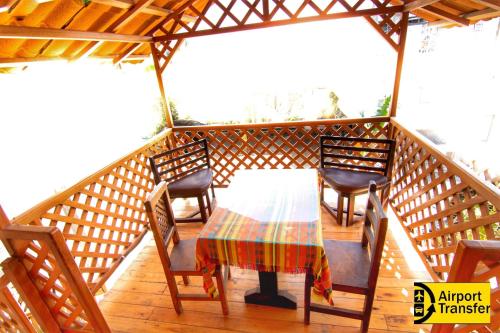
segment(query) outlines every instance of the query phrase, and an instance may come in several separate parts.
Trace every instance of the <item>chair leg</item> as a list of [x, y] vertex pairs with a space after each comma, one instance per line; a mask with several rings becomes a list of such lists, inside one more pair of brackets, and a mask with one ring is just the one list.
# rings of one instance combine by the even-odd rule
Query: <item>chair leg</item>
[[343, 208], [344, 198], [342, 194], [338, 192], [337, 195], [338, 194], [337, 213], [337, 223], [338, 225], [342, 225], [343, 217]]
[[226, 296], [225, 294], [224, 283], [222, 273], [220, 269], [220, 267], [218, 267], [216, 274], [217, 287], [222, 308], [223, 314], [228, 316], [229, 312]]
[[384, 210], [387, 210], [389, 202], [390, 188], [390, 184], [384, 186], [381, 191], [381, 196], [382, 205]]
[[216, 196], [215, 195], [214, 186], [212, 182], [211, 186], [212, 198], [212, 200], [214, 200]]
[[308, 273], [307, 272], [305, 277], [304, 296], [304, 323], [307, 325], [311, 324], [310, 323], [310, 315], [311, 295], [312, 279], [312, 275]]
[[325, 180], [321, 179], [320, 184], [320, 200], [323, 201], [324, 201], [324, 181]]
[[167, 282], [171, 296], [173, 305], [175, 310], [177, 314], [182, 314], [183, 310], [181, 302], [178, 298], [178, 296], [179, 292], [177, 286], [174, 276], [170, 275], [171, 276], [167, 276]]
[[370, 294], [366, 295], [364, 307], [362, 323], [361, 328], [361, 332], [364, 333], [368, 332], [371, 315], [372, 308], [374, 299], [374, 293], [368, 293]]
[[202, 220], [203, 220], [203, 223], [206, 223], [208, 218], [207, 219], [207, 214], [205, 205], [204, 203], [203, 194], [202, 194], [197, 197]]
[[184, 285], [187, 285], [185, 286], [189, 285], [189, 277], [187, 276], [182, 276]]
[[208, 191], [206, 191], [205, 194], [206, 199], [207, 203], [208, 213], [209, 217], [212, 213], [212, 208], [210, 200]]
[[349, 195], [348, 198], [348, 204], [347, 213], [346, 226], [348, 226], [352, 224], [354, 216], [354, 210], [355, 196], [353, 195]]

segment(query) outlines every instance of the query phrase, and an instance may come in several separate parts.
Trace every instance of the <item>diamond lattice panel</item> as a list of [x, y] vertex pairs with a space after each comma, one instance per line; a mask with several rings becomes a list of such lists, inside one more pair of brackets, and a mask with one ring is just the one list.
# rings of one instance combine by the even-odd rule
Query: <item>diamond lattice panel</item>
[[353, 123], [331, 121], [308, 123], [291, 123], [284, 125], [280, 124], [228, 126], [205, 126], [194, 129], [186, 128], [174, 128], [174, 134], [179, 144], [184, 144], [200, 138], [207, 138], [209, 142], [212, 168], [214, 172], [214, 183], [218, 186], [227, 186], [236, 169], [242, 169], [317, 168], [319, 161], [319, 135], [337, 135], [376, 138], [387, 138], [388, 123], [382, 122], [375, 123], [368, 121]]
[[399, 218], [429, 266], [439, 279], [445, 280], [450, 269], [454, 254], [456, 245], [460, 239], [473, 239], [478, 240], [493, 239], [500, 240], [500, 215], [498, 203], [493, 202], [483, 195], [480, 187], [474, 186], [465, 180], [464, 175], [457, 173], [448, 161], [435, 154], [422, 142], [408, 135], [407, 131], [399, 130], [396, 133], [396, 151], [395, 155], [391, 197], [392, 204]]

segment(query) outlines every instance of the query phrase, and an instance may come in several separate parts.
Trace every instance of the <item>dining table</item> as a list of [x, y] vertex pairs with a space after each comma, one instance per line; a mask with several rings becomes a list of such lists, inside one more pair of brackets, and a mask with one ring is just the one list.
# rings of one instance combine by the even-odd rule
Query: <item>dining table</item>
[[328, 260], [325, 254], [322, 236], [320, 201], [318, 187], [318, 175], [316, 169], [253, 169], [249, 170], [237, 170], [223, 198], [219, 199], [218, 204], [197, 238], [196, 249], [196, 261], [198, 269], [202, 270], [205, 290], [209, 295], [216, 296], [217, 292], [211, 274], [217, 265], [226, 265], [259, 271], [259, 286], [245, 292], [245, 303], [297, 309], [296, 297], [285, 290], [278, 289], [277, 272], [295, 274], [310, 272], [314, 277], [314, 292], [324, 297], [331, 303], [331, 281]]

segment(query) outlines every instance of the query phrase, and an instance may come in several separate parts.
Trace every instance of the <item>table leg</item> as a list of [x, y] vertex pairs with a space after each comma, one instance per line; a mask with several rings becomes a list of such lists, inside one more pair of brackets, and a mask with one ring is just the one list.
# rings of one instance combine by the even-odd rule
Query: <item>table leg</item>
[[296, 297], [286, 291], [278, 290], [277, 274], [274, 272], [259, 272], [259, 281], [260, 287], [259, 287], [246, 291], [245, 296], [245, 303], [278, 307], [292, 309], [297, 309]]

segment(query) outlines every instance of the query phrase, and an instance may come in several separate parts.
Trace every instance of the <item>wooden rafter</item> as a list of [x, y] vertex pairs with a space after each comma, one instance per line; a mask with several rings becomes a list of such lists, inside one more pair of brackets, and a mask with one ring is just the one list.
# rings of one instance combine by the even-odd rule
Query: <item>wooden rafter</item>
[[[134, 18], [139, 14], [140, 14], [143, 9], [148, 7], [155, 0], [140, 0], [136, 3], [104, 31], [109, 32], [117, 32], [124, 27]], [[81, 50], [76, 57], [76, 59], [84, 58], [90, 55], [103, 44], [100, 42], [91, 42]]]
[[404, 8], [405, 11], [410, 11], [423, 7], [430, 5], [439, 1], [441, 0], [416, 0], [411, 2], [410, 2], [405, 5]]
[[130, 58], [133, 52], [134, 52], [143, 44], [133, 44], [132, 47], [128, 48], [126, 52], [118, 55], [113, 58], [113, 62], [114, 64], [118, 64], [122, 62], [125, 58]]
[[477, 3], [488, 7], [496, 10], [500, 10], [500, 0], [472, 0], [472, 1]]
[[[462, 15], [460, 17], [471, 20], [476, 20], [487, 19], [499, 16], [500, 15], [500, 11], [495, 9], [487, 8], [489, 9], [485, 9], [476, 11]], [[431, 22], [430, 21], [429, 26], [449, 26], [454, 24], [454, 23], [447, 20], [440, 20], [438, 21]]]
[[58, 40], [73, 40], [96, 41], [126, 42], [143, 43], [152, 41], [151, 36], [145, 36], [122, 34], [99, 32], [95, 32], [72, 30], [46, 28], [11, 26], [10, 26], [0, 25], [0, 39], [35, 39]]
[[[184, 10], [189, 6], [190, 6], [198, 0], [188, 0], [177, 8], [173, 10], [168, 16], [164, 18], [157, 24], [155, 26], [144, 33], [146, 35], [152, 35], [156, 32], [161, 29], [164, 24], [170, 20], [175, 17], [185, 17]], [[115, 63], [119, 63], [125, 59], [136, 50], [141, 44], [133, 44], [127, 47], [125, 51], [115, 58]]]
[[[97, 3], [114, 7], [124, 9], [129, 9], [133, 7], [136, 3], [136, 2], [132, 0], [92, 0], [93, 3]], [[165, 17], [172, 13], [172, 10], [164, 8], [151, 4], [140, 9], [141, 13], [153, 15], [161, 17]], [[189, 15], [183, 15], [183, 20], [188, 21], [196, 20], [195, 18]]]
[[[67, 57], [36, 57], [34, 58], [0, 58], [0, 68], [7, 67], [20, 67], [33, 64], [47, 62], [51, 62], [66, 61], [68, 62], [74, 59]], [[108, 56], [103, 56], [93, 57], [96, 59], [104, 61], [113, 61], [119, 55], [110, 55]], [[127, 58], [127, 60], [138, 60], [142, 61], [150, 57], [147, 55], [132, 55]]]
[[433, 15], [449, 21], [453, 23], [457, 24], [461, 26], [467, 26], [471, 23], [468, 19], [455, 15], [441, 9], [431, 6], [426, 6], [418, 9], [422, 10], [427, 12]]

